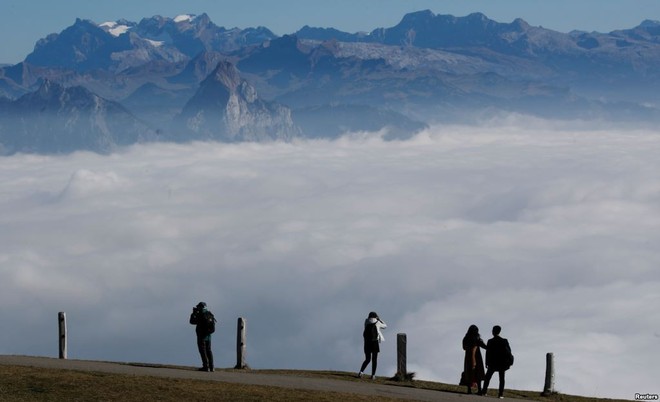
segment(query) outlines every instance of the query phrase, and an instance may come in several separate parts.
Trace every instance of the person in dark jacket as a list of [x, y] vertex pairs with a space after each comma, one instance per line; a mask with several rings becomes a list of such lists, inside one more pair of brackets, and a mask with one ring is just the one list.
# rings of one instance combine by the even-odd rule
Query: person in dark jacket
[[463, 339], [462, 345], [465, 352], [464, 361], [464, 368], [463, 375], [461, 379], [461, 385], [467, 386], [467, 393], [472, 394], [472, 387], [476, 385], [478, 393], [481, 393], [481, 382], [485, 376], [482, 356], [479, 348], [487, 348], [480, 336], [478, 327], [475, 325], [471, 325]]
[[191, 325], [196, 325], [197, 344], [199, 353], [202, 361], [202, 366], [198, 371], [208, 371], [213, 372], [214, 370], [213, 355], [211, 347], [211, 335], [215, 329], [215, 319], [212, 313], [208, 310], [205, 302], [199, 302], [193, 309], [189, 321]]
[[364, 324], [363, 336], [364, 344], [364, 351], [365, 359], [362, 364], [357, 376], [360, 378], [369, 363], [371, 363], [371, 378], [372, 380], [376, 379], [375, 372], [376, 374], [378, 354], [380, 350], [379, 347], [380, 342], [385, 340], [381, 331], [388, 326], [381, 320], [376, 312], [370, 312]]
[[503, 398], [503, 394], [505, 385], [505, 371], [509, 369], [513, 362], [513, 357], [510, 346], [507, 339], [500, 337], [501, 328], [498, 324], [492, 328], [493, 339], [488, 340], [486, 354], [486, 363], [487, 371], [481, 395], [486, 395], [490, 380], [495, 372], [497, 371], [499, 375], [499, 398]]

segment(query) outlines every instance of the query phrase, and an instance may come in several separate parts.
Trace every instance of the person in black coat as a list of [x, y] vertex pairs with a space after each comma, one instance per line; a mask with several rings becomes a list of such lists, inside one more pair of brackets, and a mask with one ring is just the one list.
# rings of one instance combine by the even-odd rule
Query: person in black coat
[[378, 358], [378, 353], [380, 352], [379, 343], [385, 340], [384, 339], [381, 329], [387, 328], [387, 326], [380, 318], [376, 312], [370, 312], [364, 324], [363, 336], [364, 342], [364, 352], [365, 358], [358, 373], [357, 377], [361, 378], [364, 371], [369, 363], [372, 363], [371, 372], [372, 372], [371, 379], [376, 380], [376, 373]]
[[503, 395], [505, 384], [505, 371], [509, 369], [513, 363], [513, 357], [510, 346], [507, 339], [500, 337], [501, 329], [500, 325], [495, 325], [492, 330], [493, 338], [487, 341], [486, 356], [486, 366], [487, 370], [482, 390], [481, 395], [486, 395], [489, 383], [495, 371], [497, 371], [499, 375], [499, 397], [503, 399]]
[[475, 325], [471, 325], [463, 339], [462, 345], [465, 352], [464, 359], [464, 370], [461, 377], [460, 385], [464, 385], [467, 386], [467, 393], [472, 394], [472, 387], [476, 386], [478, 395], [481, 393], [481, 382], [485, 377], [483, 361], [480, 348], [486, 348], [486, 347], [479, 333], [479, 328]]
[[213, 355], [211, 345], [211, 335], [215, 330], [215, 323], [216, 321], [212, 313], [208, 310], [205, 302], [199, 302], [193, 309], [189, 320], [190, 324], [197, 326], [196, 327], [197, 343], [199, 353], [202, 361], [202, 366], [198, 371], [205, 371], [214, 372], [214, 366]]

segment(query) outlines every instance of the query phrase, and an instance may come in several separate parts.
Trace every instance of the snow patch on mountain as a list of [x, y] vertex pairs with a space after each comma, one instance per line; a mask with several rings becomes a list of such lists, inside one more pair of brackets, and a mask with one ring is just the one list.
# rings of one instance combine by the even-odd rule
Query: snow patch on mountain
[[107, 32], [116, 37], [117, 37], [127, 32], [130, 28], [128, 25], [119, 24], [116, 22], [111, 21], [109, 22], [105, 22], [101, 24], [99, 24], [99, 27], [103, 29]]
[[173, 21], [177, 23], [182, 22], [189, 21], [193, 19], [194, 17], [194, 15], [186, 14], [181, 14], [183, 15], [179, 15], [174, 18]]
[[145, 39], [146, 41], [154, 47], [159, 47], [163, 46], [165, 42], [163, 41], [158, 41], [147, 39]]

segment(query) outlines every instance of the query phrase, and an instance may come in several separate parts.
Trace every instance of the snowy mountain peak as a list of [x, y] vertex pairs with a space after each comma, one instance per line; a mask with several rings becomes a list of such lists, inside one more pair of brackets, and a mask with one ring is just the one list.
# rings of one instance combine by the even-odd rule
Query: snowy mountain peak
[[180, 14], [182, 15], [178, 15], [172, 20], [176, 23], [188, 21], [190, 21], [196, 16], [192, 14]]
[[127, 24], [111, 21], [105, 22], [97, 25], [102, 29], [115, 37], [117, 37], [127, 32], [131, 29], [131, 26]]

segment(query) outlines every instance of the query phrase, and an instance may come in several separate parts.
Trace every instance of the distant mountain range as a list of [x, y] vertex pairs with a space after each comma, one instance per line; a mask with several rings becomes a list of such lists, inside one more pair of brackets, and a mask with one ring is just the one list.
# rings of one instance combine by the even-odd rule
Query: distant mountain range
[[408, 137], [433, 122], [471, 122], [500, 112], [515, 112], [555, 118], [656, 124], [660, 118], [660, 21], [644, 21], [634, 28], [606, 33], [575, 31], [566, 34], [530, 25], [520, 19], [502, 24], [477, 13], [462, 17], [435, 14], [428, 10], [406, 14], [398, 25], [365, 33], [349, 33], [330, 28], [304, 27], [292, 34], [279, 37], [266, 28], [226, 29], [215, 25], [206, 14], [146, 18], [137, 23], [123, 20], [98, 24], [80, 18], [61, 32], [39, 40], [21, 64], [0, 66], [0, 153], [28, 152], [59, 153], [81, 150], [110, 152], [118, 147], [144, 141], [184, 141], [201, 140], [234, 141], [288, 140], [296, 137], [334, 138], [352, 130], [384, 131], [387, 138]]
[[64, 87], [45, 79], [37, 91], [27, 94], [12, 102], [6, 101], [0, 104], [0, 153], [25, 152], [50, 153], [65, 153], [81, 150], [93, 150], [99, 152], [111, 152], [118, 147], [157, 139], [157, 133], [139, 120], [118, 103], [101, 98], [80, 86]]

